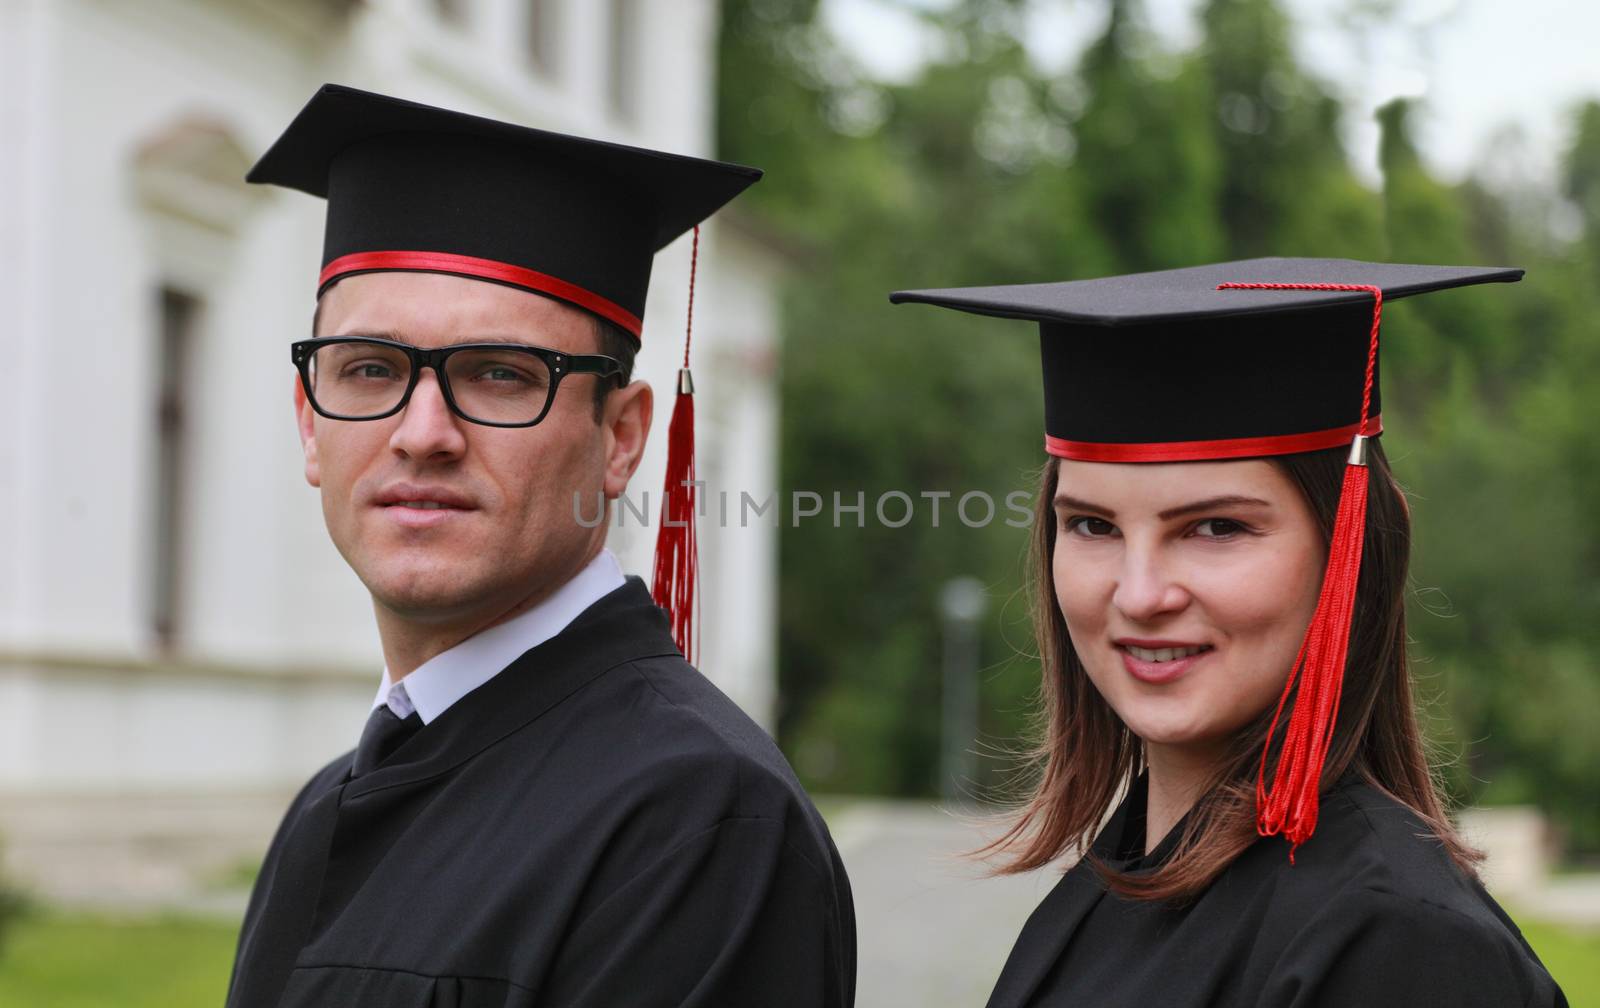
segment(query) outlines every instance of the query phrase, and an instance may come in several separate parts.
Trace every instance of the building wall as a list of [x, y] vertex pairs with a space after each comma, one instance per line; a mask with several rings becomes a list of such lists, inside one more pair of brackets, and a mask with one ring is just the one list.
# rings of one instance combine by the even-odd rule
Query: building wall
[[[381, 665], [368, 597], [325, 537], [316, 492], [305, 485], [292, 418], [287, 343], [308, 333], [321, 239], [322, 202], [300, 194], [243, 185], [239, 177], [325, 79], [549, 128], [702, 155], [710, 148], [715, 0], [369, 0], [365, 3], [312, 0], [5, 0], [0, 3], [0, 134], [13, 139], [0, 152], [0, 317], [12, 378], [0, 417], [14, 436], [0, 443], [0, 794], [83, 796], [284, 791], [357, 738]], [[759, 238], [721, 220], [706, 228], [694, 328], [701, 474], [709, 483], [766, 495], [775, 486], [775, 261]], [[704, 670], [762, 721], [772, 708], [774, 524], [718, 529], [714, 510], [702, 525]], [[195, 299], [178, 527], [176, 632], [164, 648], [150, 616], [158, 551], [160, 444], [156, 415], [164, 289]], [[653, 447], [633, 486], [659, 507], [666, 429], [683, 337], [690, 245], [686, 238], [658, 255], [638, 372], [659, 390]], [[629, 570], [648, 576], [655, 529], [620, 528], [610, 538]], [[619, 78], [608, 61], [613, 50], [634, 54]], [[529, 18], [555, 33], [536, 46]], [[619, 35], [612, 13], [630, 16]]]

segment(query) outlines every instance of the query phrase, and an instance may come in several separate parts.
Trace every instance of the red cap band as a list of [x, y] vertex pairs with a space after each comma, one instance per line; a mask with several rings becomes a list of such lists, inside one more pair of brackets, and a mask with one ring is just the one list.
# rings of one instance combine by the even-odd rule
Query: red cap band
[[[1298, 434], [1228, 439], [1157, 443], [1122, 444], [1073, 441], [1046, 435], [1045, 446], [1049, 454], [1068, 459], [1099, 462], [1162, 462], [1219, 460], [1300, 453], [1335, 447], [1347, 447], [1362, 428], [1361, 422], [1337, 428]], [[1381, 417], [1373, 417], [1366, 424], [1368, 436], [1382, 432]]]
[[421, 251], [372, 251], [341, 256], [326, 265], [319, 276], [319, 292], [336, 279], [355, 273], [381, 271], [414, 271], [448, 273], [509, 284], [552, 296], [594, 313], [618, 325], [638, 339], [642, 335], [642, 319], [617, 304], [586, 289], [547, 274], [497, 261], [448, 253]]

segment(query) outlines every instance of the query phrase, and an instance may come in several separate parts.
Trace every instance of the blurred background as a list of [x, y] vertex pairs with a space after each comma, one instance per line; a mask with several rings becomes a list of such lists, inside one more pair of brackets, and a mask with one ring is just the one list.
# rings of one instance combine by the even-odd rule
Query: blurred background
[[[992, 881], [962, 855], [989, 836], [1028, 746], [1037, 677], [1012, 492], [1031, 499], [1043, 454], [1034, 326], [887, 305], [890, 289], [1071, 279], [1265, 254], [1525, 266], [1524, 283], [1395, 303], [1385, 314], [1385, 448], [1411, 494], [1417, 534], [1410, 626], [1427, 727], [1468, 832], [1491, 851], [1489, 881], [1576, 1005], [1600, 1005], [1600, 185], [1600, 10], [1577, 1], [1399, 0], [11, 0], [0, 1], [0, 323], [9, 371], [0, 479], [0, 1005], [218, 1005], [245, 896], [277, 816], [308, 772], [355, 743], [381, 667], [365, 593], [327, 542], [292, 431], [286, 345], [308, 331], [322, 218], [319, 200], [243, 185], [242, 174], [325, 79], [555, 129], [761, 165], [768, 178], [707, 227], [695, 306], [701, 469], [713, 501], [703, 526], [705, 671], [774, 733], [829, 818], [859, 897], [862, 1005], [981, 1005], [1021, 923], [1058, 873]], [[686, 304], [689, 250], [682, 241], [657, 257], [640, 375], [669, 388]], [[632, 571], [646, 570], [655, 528], [625, 512], [610, 541]], [[633, 487], [659, 501], [663, 437]]]

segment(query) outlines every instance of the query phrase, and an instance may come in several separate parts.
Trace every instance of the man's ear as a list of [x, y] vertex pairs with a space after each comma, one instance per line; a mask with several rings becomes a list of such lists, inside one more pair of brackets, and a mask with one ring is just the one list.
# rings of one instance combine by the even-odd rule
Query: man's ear
[[635, 381], [625, 387], [614, 391], [607, 396], [602, 418], [605, 452], [604, 493], [607, 500], [615, 500], [623, 494], [631, 477], [641, 462], [652, 419], [653, 393], [649, 383], [642, 381]]
[[318, 460], [314, 423], [315, 415], [305, 394], [299, 375], [294, 375], [293, 398], [298, 432], [302, 445], [305, 462], [305, 478], [312, 487], [320, 487], [320, 466]]

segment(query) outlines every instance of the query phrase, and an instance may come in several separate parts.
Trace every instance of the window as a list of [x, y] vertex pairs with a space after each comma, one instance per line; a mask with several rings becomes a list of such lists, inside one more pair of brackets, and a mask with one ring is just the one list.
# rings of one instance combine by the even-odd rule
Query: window
[[527, 50], [530, 61], [537, 72], [549, 78], [557, 78], [560, 72], [560, 50], [562, 26], [561, 0], [529, 0], [527, 15]]
[[610, 0], [610, 28], [608, 97], [610, 106], [617, 116], [627, 122], [636, 122], [639, 114], [639, 102], [637, 65], [639, 56], [641, 0]]
[[454, 26], [465, 26], [468, 19], [470, 0], [432, 0], [437, 16], [443, 21]]
[[183, 557], [184, 502], [186, 495], [187, 443], [186, 413], [190, 405], [189, 366], [200, 302], [192, 296], [170, 287], [159, 289], [159, 328], [156, 407], [156, 456], [152, 578], [149, 616], [155, 642], [162, 651], [171, 651], [177, 643], [181, 629], [178, 615], [181, 602], [180, 574]]
[[188, 529], [194, 524], [196, 500], [212, 484], [195, 449], [206, 420], [198, 411], [205, 405], [193, 391], [212, 341], [206, 330], [210, 306], [202, 293], [228, 287], [235, 239], [268, 194], [242, 180], [254, 155], [234, 137], [222, 117], [196, 114], [172, 121], [140, 143], [130, 168], [141, 206], [151, 329], [146, 345], [151, 378], [143, 403], [150, 447], [143, 491], [148, 511], [139, 535], [144, 544], [140, 618], [155, 649], [169, 652], [181, 647], [192, 629], [184, 625], [185, 614], [206, 597], [217, 572], [201, 564]]

